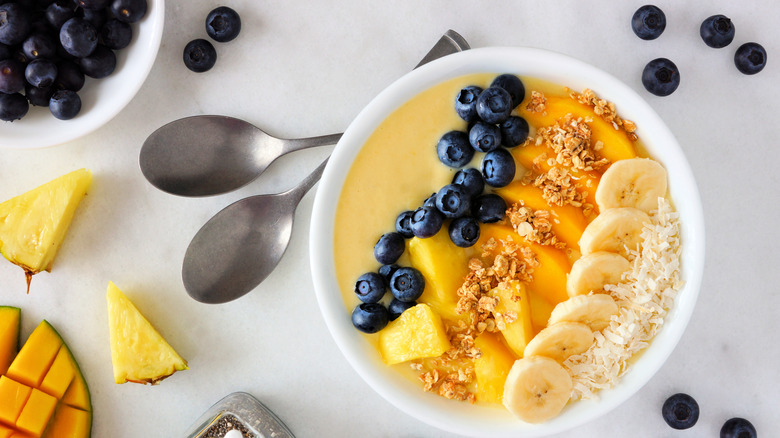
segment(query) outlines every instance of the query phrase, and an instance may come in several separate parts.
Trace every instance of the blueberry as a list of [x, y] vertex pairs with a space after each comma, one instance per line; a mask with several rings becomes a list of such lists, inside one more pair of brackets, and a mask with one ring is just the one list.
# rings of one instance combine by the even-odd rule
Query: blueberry
[[436, 209], [436, 197], [437, 193], [433, 193], [424, 201], [422, 206], [426, 207], [430, 207], [434, 209]]
[[496, 77], [491, 84], [491, 87], [498, 87], [503, 89], [508, 92], [512, 100], [511, 109], [513, 109], [519, 105], [524, 100], [525, 94], [525, 88], [521, 80], [517, 76], [509, 74], [503, 74]]
[[378, 272], [382, 277], [385, 282], [387, 288], [389, 287], [390, 279], [395, 271], [400, 267], [396, 264], [392, 264], [388, 265], [384, 265], [379, 268]]
[[53, 62], [47, 59], [35, 59], [26, 66], [25, 75], [27, 82], [35, 87], [40, 87], [45, 88], [53, 85], [57, 76], [57, 67]]
[[82, 58], [90, 55], [94, 51], [98, 44], [98, 39], [97, 32], [92, 24], [80, 17], [74, 17], [65, 22], [60, 29], [59, 36], [60, 42], [67, 53], [78, 58]]
[[114, 19], [112, 19], [107, 21], [100, 31], [99, 36], [99, 42], [108, 48], [114, 50], [119, 50], [128, 46], [132, 39], [132, 29], [130, 24]]
[[101, 10], [106, 8], [109, 6], [110, 0], [77, 0], [77, 4], [82, 8], [86, 10]]
[[474, 218], [475, 218], [482, 223], [492, 223], [497, 222], [505, 217], [505, 213], [507, 209], [507, 204], [501, 196], [492, 193], [480, 196], [475, 199], [473, 203], [471, 212]]
[[81, 17], [92, 24], [95, 28], [99, 30], [103, 28], [109, 17], [108, 16], [107, 9], [101, 9], [97, 10], [89, 9], [81, 9]]
[[185, 46], [183, 54], [183, 60], [185, 64], [191, 71], [199, 73], [207, 71], [214, 66], [217, 58], [216, 50], [210, 42], [204, 39], [196, 39], [191, 41]]
[[55, 86], [60, 89], [65, 89], [73, 91], [78, 91], [83, 87], [85, 80], [85, 76], [78, 66], [73, 61], [65, 60], [59, 62], [57, 65], [58, 71], [58, 75], [55, 81]]
[[98, 45], [91, 55], [82, 58], [78, 60], [78, 64], [85, 75], [94, 78], [103, 78], [113, 73], [116, 67], [116, 56], [112, 50], [102, 45]]
[[4, 60], [10, 58], [11, 56], [11, 50], [9, 46], [5, 44], [1, 43], [0, 44], [0, 60]]
[[502, 145], [506, 147], [515, 147], [525, 142], [529, 135], [529, 126], [527, 122], [524, 118], [516, 116], [510, 116], [509, 118], [499, 125], [500, 127], [502, 141]]
[[673, 428], [678, 430], [687, 429], [695, 425], [699, 416], [699, 407], [697, 403], [691, 396], [681, 393], [673, 395], [666, 400], [662, 407], [662, 415], [667, 424]]
[[405, 241], [403, 236], [397, 232], [390, 232], [392, 233], [383, 234], [375, 245], [374, 248], [374, 255], [377, 261], [382, 264], [394, 264], [403, 253], [405, 248]]
[[470, 208], [470, 196], [468, 192], [463, 186], [456, 184], [448, 184], [438, 191], [436, 198], [436, 206], [445, 218], [457, 218], [462, 216], [468, 212]]
[[665, 15], [661, 9], [654, 5], [646, 5], [639, 8], [632, 17], [631, 24], [632, 29], [637, 36], [644, 40], [653, 40], [659, 37], [665, 29], [666, 25], [666, 19]]
[[22, 94], [18, 93], [8, 94], [0, 92], [0, 120], [7, 121], [12, 121], [20, 119], [27, 113], [29, 106], [27, 99]]
[[479, 95], [483, 90], [481, 87], [471, 85], [466, 87], [461, 90], [456, 97], [455, 106], [456, 113], [464, 120], [469, 123], [476, 121], [478, 118], [476, 108], [476, 102]]
[[351, 318], [354, 327], [365, 333], [375, 333], [383, 329], [388, 324], [389, 316], [387, 309], [382, 304], [376, 303], [362, 303], [353, 310]]
[[370, 272], [364, 274], [359, 277], [355, 284], [354, 292], [361, 301], [365, 303], [375, 303], [380, 301], [386, 293], [386, 280], [378, 273]]
[[733, 40], [735, 33], [735, 29], [732, 22], [728, 17], [719, 14], [711, 16], [704, 20], [700, 27], [700, 35], [703, 40], [709, 47], [716, 48], [722, 48], [728, 46]]
[[57, 118], [61, 120], [68, 120], [73, 118], [80, 112], [81, 106], [81, 100], [76, 92], [69, 90], [57, 90], [50, 99], [49, 108], [52, 114]]
[[397, 300], [408, 302], [412, 302], [418, 299], [423, 292], [425, 284], [424, 276], [416, 269], [409, 267], [400, 267], [392, 276], [390, 282], [390, 291]]
[[389, 316], [390, 320], [394, 320], [401, 316], [402, 313], [406, 310], [417, 305], [417, 301], [411, 301], [409, 302], [403, 301], [393, 298], [388, 307]]
[[512, 98], [508, 92], [502, 88], [491, 86], [484, 90], [478, 97], [476, 107], [477, 113], [480, 119], [487, 123], [501, 123], [510, 115], [512, 108]]
[[48, 5], [45, 11], [45, 17], [49, 24], [55, 29], [59, 29], [70, 19], [76, 16], [76, 4], [71, 0], [58, 0]]
[[399, 214], [396, 219], [395, 224], [395, 228], [398, 233], [405, 238], [410, 238], [415, 237], [411, 229], [411, 221], [414, 211], [408, 210]]
[[750, 75], [758, 73], [765, 67], [767, 59], [767, 53], [763, 46], [754, 42], [749, 42], [740, 46], [735, 53], [734, 58], [735, 64], [739, 71], [745, 74]]
[[428, 238], [438, 233], [443, 224], [443, 215], [434, 207], [424, 206], [415, 210], [411, 223], [411, 228], [415, 236], [419, 238]]
[[674, 92], [678, 87], [680, 82], [680, 74], [675, 64], [667, 58], [658, 58], [649, 62], [645, 67], [642, 74], [642, 82], [647, 91], [657, 96], [667, 96]]
[[481, 194], [484, 189], [484, 180], [480, 171], [475, 168], [471, 167], [469, 168], [462, 169], [456, 172], [452, 181], [452, 184], [457, 184], [463, 187], [466, 191], [469, 197], [472, 199]]
[[441, 162], [449, 167], [458, 168], [462, 167], [470, 162], [474, 155], [474, 151], [469, 142], [469, 137], [465, 132], [459, 131], [450, 131], [442, 136], [437, 145], [437, 154]]
[[476, 243], [480, 235], [480, 228], [477, 220], [471, 217], [462, 217], [454, 220], [450, 223], [448, 231], [451, 240], [456, 246], [463, 247], [471, 247]]
[[12, 94], [24, 90], [25, 77], [24, 72], [25, 68], [23, 64], [13, 59], [7, 59], [0, 62], [0, 92], [8, 94]]
[[29, 33], [31, 21], [27, 10], [17, 3], [5, 3], [0, 6], [0, 43], [12, 46], [22, 43]]
[[487, 152], [494, 150], [500, 146], [502, 141], [500, 128], [494, 124], [489, 124], [482, 121], [477, 121], [469, 129], [469, 142], [476, 151], [483, 152]]
[[48, 107], [50, 99], [54, 92], [54, 88], [52, 87], [39, 88], [33, 86], [28, 83], [25, 86], [25, 96], [31, 105], [37, 106]]
[[237, 11], [223, 5], [212, 10], [207, 16], [205, 24], [207, 34], [213, 39], [218, 42], [227, 42], [236, 38], [240, 32], [241, 28], [241, 21]]
[[482, 161], [481, 170], [486, 183], [493, 187], [503, 187], [509, 184], [514, 178], [516, 169], [516, 165], [513, 156], [505, 149], [502, 148], [486, 153]]
[[146, 13], [148, 5], [147, 4], [147, 0], [113, 0], [110, 5], [110, 9], [116, 19], [129, 23], [134, 23], [140, 20]]
[[52, 59], [56, 55], [57, 45], [50, 35], [39, 32], [35, 32], [28, 36], [22, 44], [22, 51], [24, 55], [28, 60], [32, 60], [42, 58]]
[[720, 438], [757, 438], [757, 432], [754, 426], [747, 419], [736, 417], [730, 419], [725, 422], [720, 431]]

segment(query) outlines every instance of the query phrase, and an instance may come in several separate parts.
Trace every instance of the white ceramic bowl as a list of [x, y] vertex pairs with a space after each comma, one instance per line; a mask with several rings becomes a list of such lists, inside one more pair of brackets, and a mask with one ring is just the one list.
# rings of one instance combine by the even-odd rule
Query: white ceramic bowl
[[[310, 238], [312, 274], [318, 301], [329, 330], [342, 352], [360, 376], [382, 396], [401, 410], [422, 421], [454, 433], [486, 437], [493, 436], [538, 437], [570, 429], [603, 415], [636, 393], [659, 369], [675, 347], [685, 328], [695, 305], [701, 281], [704, 258], [704, 228], [701, 201], [691, 170], [674, 136], [650, 106], [630, 88], [612, 76], [590, 65], [563, 55], [542, 50], [525, 48], [486, 48], [467, 51], [448, 56], [412, 71], [384, 90], [363, 110], [349, 127], [335, 149], [321, 181], [315, 199]], [[389, 113], [418, 93], [445, 80], [467, 74], [480, 72], [509, 73], [548, 80], [578, 90], [591, 87], [599, 96], [615, 103], [622, 117], [636, 122], [639, 136], [652, 156], [660, 161], [668, 171], [671, 198], [681, 216], [682, 272], [685, 283], [663, 327], [651, 344], [614, 388], [600, 391], [600, 400], [571, 402], [559, 416], [544, 424], [534, 425], [523, 423], [502, 409], [451, 401], [430, 393], [424, 393], [419, 385], [383, 363], [375, 347], [351, 325], [350, 313], [337, 286], [334, 263], [333, 229], [338, 200], [349, 168], [364, 142]]]
[[56, 119], [46, 107], [31, 106], [27, 114], [22, 119], [11, 122], [0, 121], [0, 148], [41, 148], [65, 143], [91, 133], [105, 124], [120, 112], [131, 100], [142, 86], [151, 69], [160, 46], [164, 26], [165, 0], [148, 0], [147, 14], [138, 22], [133, 25], [133, 40], [129, 46], [116, 52], [117, 58], [116, 70], [108, 77], [101, 79], [86, 78], [85, 85], [78, 93], [82, 101], [81, 111], [74, 119], [64, 121]]

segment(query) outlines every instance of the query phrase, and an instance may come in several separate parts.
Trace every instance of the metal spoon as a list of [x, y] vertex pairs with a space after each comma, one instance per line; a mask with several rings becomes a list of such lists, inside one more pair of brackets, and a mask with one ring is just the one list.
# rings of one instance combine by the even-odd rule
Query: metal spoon
[[[148, 137], [141, 148], [139, 163], [143, 174], [150, 183], [161, 190], [176, 195], [196, 197], [222, 194], [239, 188], [254, 180], [274, 161], [281, 156], [297, 150], [337, 143], [342, 134], [337, 134], [301, 139], [284, 139], [273, 137], [250, 123], [227, 116], [213, 115], [199, 115], [176, 120], [159, 128]], [[418, 66], [444, 55], [449, 50], [459, 51], [469, 47], [463, 37], [449, 29]]]
[[[189, 295], [197, 301], [214, 304], [228, 302], [243, 296], [262, 282], [273, 270], [281, 259], [290, 241], [295, 211], [300, 200], [320, 178], [328, 160], [327, 159], [297, 186], [280, 194], [252, 196], [236, 202], [223, 209], [208, 221], [197, 233], [186, 250], [182, 270], [183, 283]], [[452, 31], [448, 31], [439, 41], [424, 59], [428, 61], [470, 48], [464, 39]], [[458, 39], [451, 38], [450, 32], [457, 35]]]

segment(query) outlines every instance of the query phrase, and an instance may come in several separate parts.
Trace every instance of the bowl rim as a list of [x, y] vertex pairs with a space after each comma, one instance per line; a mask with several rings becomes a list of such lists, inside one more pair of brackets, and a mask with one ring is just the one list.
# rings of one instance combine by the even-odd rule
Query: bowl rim
[[[85, 85], [89, 89], [78, 92], [82, 100], [82, 110], [76, 118], [62, 121], [53, 117], [46, 109], [30, 105], [30, 110], [24, 118], [11, 122], [0, 122], [0, 148], [17, 149], [39, 149], [63, 144], [90, 134], [105, 125], [124, 109], [135, 96], [145, 82], [154, 64], [161, 44], [165, 20], [165, 0], [149, 0], [146, 16], [133, 25], [133, 39], [129, 47], [115, 52], [117, 56], [117, 70], [107, 77], [99, 80], [87, 77]], [[107, 92], [111, 94], [111, 99], [95, 99], [95, 95]], [[43, 126], [32, 126], [40, 121], [44, 122]], [[127, 59], [134, 56], [132, 65]], [[37, 114], [30, 114], [33, 110]]]
[[[690, 167], [680, 146], [669, 129], [645, 100], [623, 82], [596, 67], [569, 56], [543, 49], [515, 47], [489, 47], [469, 50], [441, 58], [404, 75], [378, 94], [357, 116], [338, 143], [325, 170], [314, 200], [309, 242], [311, 269], [315, 292], [322, 315], [335, 342], [354, 370], [380, 395], [402, 411], [426, 423], [453, 433], [477, 436], [537, 437], [565, 431], [604, 415], [635, 394], [660, 369], [679, 341], [691, 316], [700, 289], [704, 262], [704, 220], [700, 196]], [[661, 330], [635, 363], [613, 388], [600, 391], [598, 401], [581, 401], [568, 405], [559, 416], [542, 425], [531, 425], [515, 419], [507, 411], [471, 404], [468, 411], [453, 403], [441, 403], [442, 397], [422, 392], [418, 385], [413, 386], [418, 393], [409, 397], [410, 385], [388, 373], [374, 346], [351, 325], [350, 315], [336, 281], [333, 253], [333, 230], [338, 200], [349, 169], [363, 143], [385, 117], [416, 94], [440, 82], [466, 74], [492, 72], [498, 74], [509, 72], [522, 76], [539, 78], [576, 89], [590, 88], [603, 98], [615, 103], [622, 117], [637, 122], [637, 132], [649, 154], [665, 166], [669, 174], [669, 194], [680, 217], [682, 248], [682, 274], [685, 284], [680, 290]], [[502, 416], [491, 411], [503, 411]], [[365, 355], [373, 349], [374, 355]]]

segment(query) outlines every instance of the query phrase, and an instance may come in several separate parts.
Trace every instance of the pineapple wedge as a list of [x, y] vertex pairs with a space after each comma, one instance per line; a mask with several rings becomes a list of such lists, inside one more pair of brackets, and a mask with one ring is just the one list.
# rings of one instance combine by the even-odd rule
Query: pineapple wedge
[[450, 343], [440, 317], [429, 305], [421, 303], [404, 311], [398, 319], [389, 323], [379, 334], [379, 348], [385, 362], [390, 365], [416, 359], [439, 356], [450, 348]]
[[8, 260], [24, 269], [28, 280], [28, 290], [31, 276], [43, 270], [49, 271], [53, 261], [70, 225], [76, 209], [91, 183], [92, 175], [88, 169], [80, 169], [67, 174], [25, 193], [0, 204], [0, 252]]
[[189, 369], [186, 362], [165, 340], [124, 294], [115, 286], [113, 282], [109, 282], [107, 295], [111, 351], [115, 383], [120, 384], [127, 382], [156, 384], [177, 371]]

